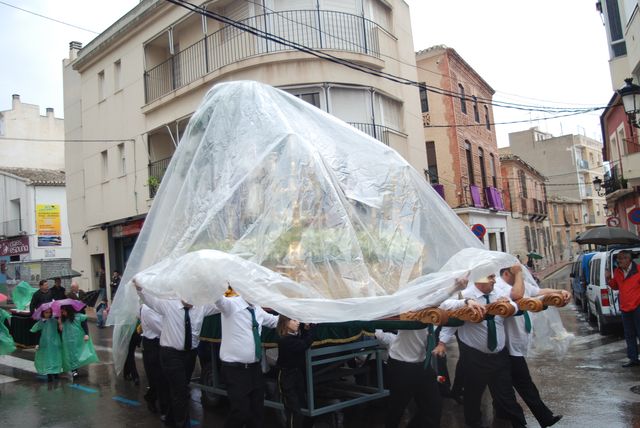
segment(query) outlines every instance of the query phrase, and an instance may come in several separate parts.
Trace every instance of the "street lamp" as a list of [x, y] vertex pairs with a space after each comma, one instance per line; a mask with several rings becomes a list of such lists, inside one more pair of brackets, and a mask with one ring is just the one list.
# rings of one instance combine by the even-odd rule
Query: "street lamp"
[[627, 78], [623, 87], [617, 91], [622, 99], [625, 112], [629, 118], [629, 122], [635, 127], [640, 128], [640, 125], [636, 119], [636, 114], [640, 112], [640, 86], [633, 83], [633, 78]]
[[603, 182], [597, 175], [592, 182], [595, 191], [598, 195], [599, 196], [603, 196], [606, 194], [606, 190], [602, 186]]

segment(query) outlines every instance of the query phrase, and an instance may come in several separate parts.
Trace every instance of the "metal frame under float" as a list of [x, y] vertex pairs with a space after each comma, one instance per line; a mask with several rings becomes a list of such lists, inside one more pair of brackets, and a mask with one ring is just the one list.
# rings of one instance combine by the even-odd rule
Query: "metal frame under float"
[[[311, 348], [306, 351], [306, 364], [307, 398], [308, 408], [300, 409], [304, 415], [312, 417], [318, 416], [386, 397], [390, 394], [383, 386], [383, 372], [382, 349], [376, 339], [368, 339], [350, 343]], [[364, 357], [369, 360], [375, 354], [376, 386], [359, 385], [355, 382], [347, 381], [345, 377], [366, 373], [370, 370], [368, 366], [361, 368], [343, 368], [337, 371], [337, 367], [342, 367], [344, 363], [357, 357]], [[217, 395], [226, 396], [227, 392], [219, 376], [219, 366], [220, 362], [215, 346], [210, 346], [211, 357], [212, 385], [205, 385], [200, 378], [194, 378], [189, 385]], [[317, 400], [319, 396], [318, 392], [327, 392], [331, 394], [333, 399], [330, 404], [318, 406]], [[284, 409], [283, 403], [265, 398], [264, 406], [280, 410]]]

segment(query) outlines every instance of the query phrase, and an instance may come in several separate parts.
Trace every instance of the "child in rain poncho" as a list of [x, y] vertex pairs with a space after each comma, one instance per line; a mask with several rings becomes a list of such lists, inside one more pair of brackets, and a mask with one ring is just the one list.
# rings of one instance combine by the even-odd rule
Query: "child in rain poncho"
[[2, 309], [0, 309], [0, 355], [11, 354], [16, 348], [15, 343], [8, 329], [6, 324], [11, 317], [9, 313]]
[[34, 318], [39, 320], [31, 329], [30, 332], [41, 332], [38, 348], [36, 351], [34, 364], [38, 373], [42, 375], [46, 374], [49, 382], [58, 377], [59, 373], [63, 372], [62, 363], [62, 346], [60, 336], [58, 329], [58, 323], [53, 317], [53, 312], [51, 308], [51, 303], [44, 303], [38, 308], [34, 314]]
[[92, 342], [88, 334], [88, 328], [86, 324], [87, 315], [81, 313], [77, 313], [71, 306], [62, 306], [60, 313], [59, 326], [62, 333], [62, 357], [63, 369], [71, 372], [74, 379], [78, 376], [77, 369], [82, 366], [97, 362], [99, 361]]

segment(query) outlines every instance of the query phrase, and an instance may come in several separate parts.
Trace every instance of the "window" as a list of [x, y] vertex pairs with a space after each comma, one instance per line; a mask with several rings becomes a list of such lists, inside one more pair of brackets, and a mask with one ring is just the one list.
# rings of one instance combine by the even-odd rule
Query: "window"
[[492, 176], [492, 184], [494, 188], [497, 188], [497, 180], [496, 169], [495, 158], [493, 154], [491, 153], [489, 158], [490, 160], [490, 168]]
[[491, 130], [491, 126], [489, 114], [489, 110], [487, 106], [485, 104], [484, 108], [485, 112], [485, 125], [487, 130]]
[[427, 88], [421, 85], [424, 85], [424, 83], [421, 83], [420, 90], [420, 95], [421, 109], [422, 113], [425, 113], [429, 111], [428, 99]]
[[472, 152], [471, 145], [469, 141], [465, 141], [465, 146], [467, 165], [467, 169], [469, 184], [471, 185], [475, 185], [475, 180], [473, 164], [473, 157]]
[[106, 180], [108, 176], [108, 153], [106, 150], [101, 152], [101, 170], [102, 180]]
[[425, 142], [428, 165], [428, 170], [429, 180], [431, 184], [435, 184], [439, 183], [437, 163], [435, 144], [433, 141], [429, 141]]
[[501, 250], [503, 252], [507, 252], [506, 240], [505, 236], [505, 232], [500, 232], [500, 236]]
[[126, 175], [126, 164], [125, 149], [125, 145], [126, 144], [122, 143], [118, 145], [118, 150], [120, 169], [120, 175]]
[[526, 240], [527, 251], [531, 252], [532, 251], [531, 242], [530, 230], [528, 226], [525, 226], [524, 229], [525, 240]]
[[98, 73], [98, 101], [100, 101], [104, 100], [105, 96], [103, 95], [105, 94], [104, 87], [104, 77], [105, 79], [104, 71], [102, 71]]
[[497, 251], [498, 250], [497, 245], [497, 238], [496, 233], [490, 233], [488, 234], [489, 242], [489, 249], [493, 251]]
[[610, 44], [612, 57], [617, 57], [627, 55], [626, 47], [620, 15], [618, 0], [606, 0], [606, 7], [609, 26]]
[[465, 92], [464, 88], [462, 84], [458, 84], [460, 97], [460, 105], [462, 113], [466, 114], [467, 113], [466, 102]]
[[318, 108], [321, 108], [320, 103], [320, 96], [319, 92], [309, 92], [311, 93], [307, 93], [293, 94], [297, 97], [313, 105]]
[[479, 112], [477, 98], [476, 96], [472, 96], [473, 102], [473, 106], [474, 118], [477, 123], [481, 122], [480, 121], [479, 116]]
[[523, 170], [519, 170], [518, 172], [520, 183], [522, 195], [523, 199], [528, 197], [527, 187], [526, 176]]
[[559, 224], [559, 216], [558, 207], [555, 203], [553, 206], [554, 224]]
[[118, 60], [114, 63], [114, 92], [120, 91], [121, 87], [120, 79], [121, 75], [121, 62], [122, 61]]
[[482, 183], [482, 187], [485, 188], [487, 187], [486, 173], [484, 155], [484, 151], [482, 148], [478, 148], [478, 153], [480, 169], [481, 179]]

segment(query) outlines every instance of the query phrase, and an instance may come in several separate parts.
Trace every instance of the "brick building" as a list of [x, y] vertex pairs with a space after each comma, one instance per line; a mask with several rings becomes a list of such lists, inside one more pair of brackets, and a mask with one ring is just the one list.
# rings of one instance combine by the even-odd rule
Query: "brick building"
[[[419, 80], [427, 86], [421, 90], [421, 106], [423, 117], [425, 148], [428, 159], [428, 167], [425, 171], [426, 177], [467, 225], [482, 224], [488, 230], [483, 242], [491, 250], [508, 251], [507, 218], [502, 196], [499, 159], [491, 102], [494, 92], [490, 85], [452, 48], [440, 45], [416, 53]], [[429, 87], [444, 88], [445, 94], [430, 91]]]

